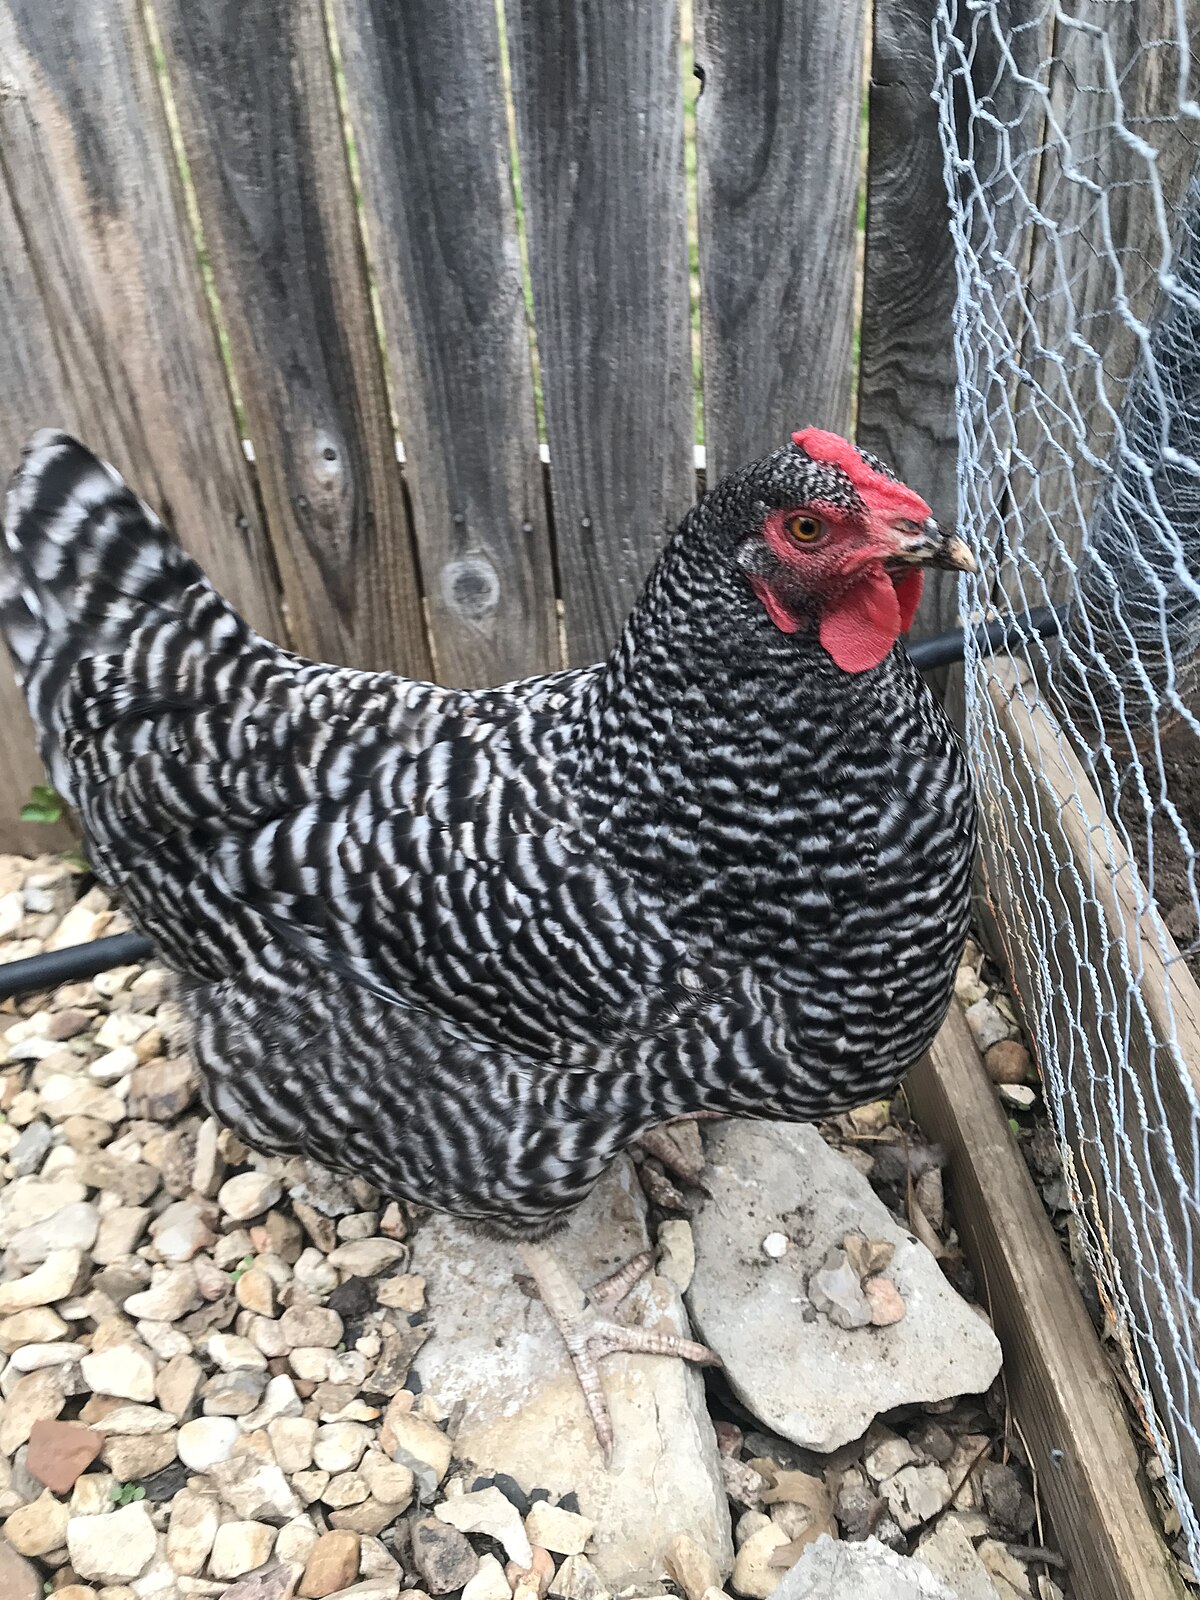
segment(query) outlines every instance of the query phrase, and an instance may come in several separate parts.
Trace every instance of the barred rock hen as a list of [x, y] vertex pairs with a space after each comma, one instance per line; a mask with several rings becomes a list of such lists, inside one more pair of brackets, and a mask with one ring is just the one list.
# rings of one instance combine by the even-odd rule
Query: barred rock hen
[[364, 1176], [386, 1193], [458, 1214], [517, 1240], [570, 1349], [605, 1453], [612, 1441], [595, 1359], [618, 1347], [709, 1358], [703, 1347], [623, 1325], [608, 1313], [633, 1278], [623, 1273], [588, 1305], [545, 1245], [621, 1150], [655, 1124], [703, 1112], [807, 1121], [885, 1094], [928, 1046], [946, 1011], [966, 926], [976, 816], [958, 741], [899, 643], [921, 595], [922, 563], [968, 570], [971, 555], [885, 467], [835, 436], [813, 429], [708, 492], [670, 540], [612, 656], [600, 665], [473, 692], [304, 661], [255, 635], [109, 467], [61, 433], [37, 435], [9, 492], [0, 613], [54, 784], [77, 811], [95, 865], [178, 974], [212, 1111], [259, 1150], [297, 1151]]

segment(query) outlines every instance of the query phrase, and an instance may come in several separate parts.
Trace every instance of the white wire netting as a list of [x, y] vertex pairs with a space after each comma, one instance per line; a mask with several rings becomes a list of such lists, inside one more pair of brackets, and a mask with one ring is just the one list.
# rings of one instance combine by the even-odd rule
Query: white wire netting
[[966, 594], [974, 616], [1067, 607], [1060, 635], [999, 656], [970, 652], [966, 672], [967, 733], [981, 787], [989, 895], [1030, 1026], [1064, 1164], [1076, 1231], [1176, 1510], [1176, 1549], [1200, 1572], [1200, 944], [1200, 109], [1193, 49], [1200, 40], [1200, 0], [936, 0], [934, 18], [937, 98], [957, 264], [959, 507], [963, 530], [984, 559]]

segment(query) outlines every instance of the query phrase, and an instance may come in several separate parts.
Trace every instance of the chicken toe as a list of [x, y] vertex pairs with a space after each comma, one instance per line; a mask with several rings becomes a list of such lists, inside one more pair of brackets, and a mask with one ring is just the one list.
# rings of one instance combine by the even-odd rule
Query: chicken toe
[[721, 1365], [720, 1357], [706, 1346], [673, 1333], [663, 1333], [620, 1322], [612, 1314], [653, 1262], [649, 1251], [643, 1252], [595, 1286], [587, 1297], [553, 1251], [543, 1244], [524, 1244], [520, 1250], [545, 1306], [560, 1332], [574, 1365], [605, 1465], [611, 1465], [614, 1441], [613, 1427], [598, 1368], [601, 1357], [620, 1351], [671, 1356], [703, 1365]]

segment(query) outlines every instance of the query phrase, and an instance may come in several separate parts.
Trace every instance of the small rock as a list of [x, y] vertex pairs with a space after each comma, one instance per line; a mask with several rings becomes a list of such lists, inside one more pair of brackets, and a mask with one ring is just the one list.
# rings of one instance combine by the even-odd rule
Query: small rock
[[229, 1579], [240, 1577], [264, 1565], [271, 1553], [276, 1535], [275, 1528], [257, 1521], [234, 1521], [221, 1524], [216, 1533], [209, 1562], [209, 1571], [214, 1578]]
[[1001, 1039], [985, 1050], [984, 1063], [989, 1076], [994, 1084], [1022, 1084], [1031, 1076], [1031, 1060], [1028, 1050], [1017, 1040]]
[[1036, 1512], [1033, 1500], [1023, 1487], [1020, 1479], [1011, 1465], [999, 1462], [986, 1462], [980, 1470], [979, 1479], [985, 1509], [1000, 1527], [1015, 1538], [1022, 1538], [1031, 1530], [1036, 1519]]
[[[571, 1556], [564, 1561], [551, 1583], [550, 1593], [562, 1600], [610, 1600], [610, 1595], [599, 1573], [590, 1561], [584, 1556]], [[689, 1593], [688, 1600], [693, 1600]]]
[[826, 1535], [808, 1546], [774, 1589], [774, 1600], [956, 1600], [956, 1596], [935, 1576], [924, 1562], [895, 1553], [873, 1538], [854, 1543], [833, 1540]]
[[354, 1470], [372, 1439], [372, 1430], [361, 1423], [345, 1422], [324, 1425], [319, 1429], [313, 1453], [315, 1465], [320, 1469], [335, 1473]]
[[532, 1561], [531, 1544], [515, 1506], [494, 1486], [443, 1502], [435, 1507], [434, 1514], [439, 1520], [464, 1533], [482, 1533], [496, 1540], [502, 1545], [509, 1560], [527, 1569]]
[[95, 1150], [80, 1158], [76, 1169], [82, 1182], [103, 1193], [116, 1195], [124, 1206], [139, 1207], [143, 1205], [154, 1195], [161, 1182], [160, 1174], [154, 1167], [139, 1161], [122, 1159], [107, 1151]]
[[32, 1476], [56, 1494], [68, 1494], [78, 1478], [99, 1455], [104, 1442], [102, 1435], [79, 1423], [40, 1419], [31, 1427], [26, 1465]]
[[84, 1257], [79, 1249], [68, 1248], [52, 1251], [40, 1266], [27, 1276], [0, 1285], [0, 1316], [39, 1306], [45, 1306], [65, 1299], [73, 1293], [79, 1278]]
[[771, 1557], [775, 1550], [789, 1542], [786, 1533], [775, 1523], [767, 1520], [764, 1526], [759, 1526], [743, 1543], [736, 1556], [731, 1582], [735, 1592], [752, 1600], [765, 1600], [777, 1587], [780, 1577], [780, 1569], [772, 1564]]
[[324, 1504], [334, 1510], [346, 1509], [363, 1503], [372, 1497], [365, 1478], [360, 1472], [348, 1471], [330, 1476], [320, 1498]]
[[128, 1116], [159, 1122], [168, 1122], [181, 1115], [195, 1099], [198, 1085], [190, 1062], [185, 1057], [172, 1060], [157, 1060], [138, 1067], [131, 1073], [128, 1100]]
[[130, 1295], [124, 1302], [124, 1310], [133, 1317], [163, 1322], [175, 1322], [198, 1306], [201, 1298], [195, 1269], [192, 1264], [186, 1263], [174, 1267], [155, 1278], [149, 1289]]
[[33, 1566], [0, 1538], [0, 1592], [6, 1600], [42, 1600], [43, 1589], [40, 1576]]
[[860, 1473], [846, 1473], [843, 1477], [835, 1498], [835, 1514], [845, 1537], [853, 1539], [862, 1539], [873, 1530], [883, 1513], [882, 1501], [874, 1491], [868, 1487]]
[[240, 1371], [266, 1372], [268, 1359], [249, 1340], [237, 1335], [218, 1332], [209, 1337], [207, 1345], [209, 1355], [222, 1372], [229, 1373]]
[[985, 1054], [993, 1046], [1009, 1037], [1010, 1029], [1008, 1023], [990, 1000], [984, 997], [969, 1005], [965, 1012], [966, 1020], [975, 1038], [978, 1048]]
[[251, 1171], [229, 1178], [221, 1187], [217, 1196], [221, 1211], [235, 1221], [245, 1221], [260, 1215], [276, 1204], [282, 1195], [282, 1186], [278, 1179], [268, 1174]]
[[449, 1438], [424, 1418], [404, 1411], [393, 1401], [388, 1407], [380, 1433], [380, 1441], [385, 1452], [393, 1459], [408, 1467], [422, 1486], [423, 1495], [431, 1496], [449, 1469], [452, 1447]]
[[246, 1418], [260, 1406], [265, 1386], [265, 1373], [244, 1371], [228, 1373], [218, 1372], [206, 1381], [201, 1390], [202, 1411], [207, 1416], [229, 1416]]
[[381, 1238], [371, 1238], [343, 1243], [328, 1254], [328, 1263], [339, 1271], [355, 1277], [372, 1277], [407, 1255], [407, 1246], [397, 1241]]
[[210, 1554], [220, 1521], [219, 1504], [215, 1496], [184, 1487], [173, 1499], [167, 1531], [166, 1552], [168, 1561], [177, 1574], [185, 1576], [199, 1576]]
[[377, 1501], [404, 1509], [411, 1503], [414, 1489], [414, 1477], [412, 1472], [400, 1463], [392, 1461], [376, 1449], [369, 1449], [363, 1457], [360, 1468], [371, 1495]]
[[29, 1175], [37, 1171], [42, 1165], [53, 1141], [53, 1135], [49, 1124], [42, 1121], [33, 1121], [23, 1130], [7, 1157], [13, 1178]]
[[765, 1236], [762, 1242], [762, 1252], [771, 1259], [780, 1260], [786, 1255], [790, 1242], [786, 1234], [778, 1231], [773, 1231]]
[[45, 1262], [51, 1253], [67, 1249], [89, 1252], [97, 1236], [99, 1217], [96, 1207], [89, 1202], [81, 1201], [65, 1207], [49, 1218], [19, 1231], [9, 1243], [9, 1258], [15, 1265], [28, 1269]]
[[71, 1565], [81, 1577], [108, 1583], [119, 1583], [136, 1578], [144, 1572], [154, 1558], [157, 1550], [157, 1534], [144, 1502], [134, 1502], [102, 1515], [69, 1517], [66, 1530], [67, 1546]]
[[343, 1509], [330, 1512], [329, 1521], [332, 1527], [355, 1532], [363, 1536], [379, 1537], [399, 1516], [399, 1508], [393, 1504], [383, 1504], [368, 1496], [366, 1500]]
[[702, 1600], [707, 1590], [721, 1587], [722, 1574], [711, 1554], [685, 1533], [679, 1533], [671, 1540], [666, 1553], [666, 1566], [671, 1577], [684, 1592], [688, 1600]]
[[492, 1554], [485, 1554], [480, 1560], [478, 1570], [463, 1588], [461, 1600], [510, 1600], [512, 1592], [504, 1567]]
[[264, 1428], [279, 1418], [300, 1416], [303, 1408], [299, 1395], [291, 1378], [285, 1374], [279, 1374], [268, 1381], [260, 1403], [256, 1410], [246, 1416], [243, 1425], [249, 1432]]
[[997, 1085], [997, 1092], [1002, 1102], [1012, 1110], [1029, 1111], [1034, 1105], [1037, 1098], [1036, 1091], [1030, 1086], [1023, 1084], [1010, 1084], [1002, 1083]]
[[376, 1292], [376, 1298], [381, 1307], [399, 1310], [407, 1314], [413, 1314], [425, 1309], [425, 1279], [415, 1274], [401, 1274], [379, 1282]]
[[322, 1600], [353, 1584], [358, 1572], [360, 1543], [358, 1535], [349, 1531], [333, 1531], [320, 1535], [305, 1564], [303, 1575], [296, 1592], [301, 1600]]
[[[527, 1516], [525, 1526], [529, 1542], [558, 1555], [569, 1556], [583, 1553], [595, 1530], [595, 1524], [586, 1517], [543, 1500], [534, 1503]], [[509, 1550], [510, 1560], [522, 1558]], [[699, 1551], [700, 1547], [692, 1541], [692, 1548]], [[706, 1553], [700, 1552], [710, 1561]]]
[[161, 1408], [181, 1421], [186, 1417], [194, 1401], [203, 1377], [203, 1369], [189, 1354], [180, 1354], [171, 1357], [157, 1375], [154, 1387], [155, 1396]]
[[168, 1207], [156, 1220], [150, 1230], [159, 1254], [166, 1261], [176, 1263], [190, 1261], [202, 1250], [209, 1248], [215, 1241], [215, 1236], [201, 1208], [187, 1201], [178, 1201]]
[[148, 1352], [142, 1347], [130, 1343], [106, 1349], [97, 1354], [85, 1355], [80, 1364], [84, 1380], [94, 1393], [124, 1398], [147, 1403], [155, 1400], [155, 1365]]
[[269, 1275], [260, 1267], [251, 1267], [241, 1274], [235, 1286], [235, 1297], [240, 1305], [264, 1318], [273, 1318], [276, 1310], [275, 1286]]
[[442, 1595], [461, 1588], [474, 1576], [478, 1566], [478, 1558], [464, 1535], [455, 1528], [433, 1518], [423, 1518], [415, 1523], [412, 1529], [413, 1562], [430, 1595]]
[[917, 1457], [912, 1445], [905, 1439], [893, 1436], [886, 1438], [866, 1453], [863, 1459], [863, 1467], [873, 1482], [878, 1483], [893, 1476], [906, 1466], [916, 1463]]
[[139, 1244], [151, 1214], [147, 1207], [119, 1206], [101, 1217], [92, 1253], [92, 1259], [99, 1265], [109, 1265], [132, 1254]]
[[87, 1354], [87, 1346], [60, 1341], [47, 1344], [33, 1343], [25, 1344], [13, 1353], [8, 1369], [17, 1373], [27, 1373], [51, 1367], [67, 1365], [77, 1362]]
[[998, 1540], [984, 1538], [977, 1547], [977, 1555], [989, 1574], [997, 1591], [1004, 1600], [1024, 1600], [1029, 1593], [1028, 1575], [1024, 1567]]
[[905, 1303], [894, 1283], [886, 1277], [868, 1278], [862, 1286], [862, 1291], [870, 1310], [870, 1324], [877, 1327], [892, 1326], [904, 1317], [906, 1310]]
[[168, 1468], [176, 1460], [177, 1436], [173, 1431], [153, 1435], [111, 1438], [105, 1441], [102, 1459], [115, 1477], [122, 1481], [140, 1482]]
[[809, 1280], [809, 1296], [814, 1307], [838, 1326], [846, 1330], [868, 1326], [871, 1321], [871, 1307], [863, 1293], [858, 1274], [850, 1264], [843, 1249], [834, 1248], [828, 1252], [821, 1267]]
[[64, 1546], [69, 1513], [67, 1506], [47, 1490], [30, 1504], [20, 1507], [11, 1514], [4, 1524], [4, 1534], [8, 1541], [20, 1554], [31, 1557], [44, 1556]]
[[908, 1532], [930, 1520], [949, 1504], [951, 1497], [950, 1483], [944, 1470], [935, 1464], [907, 1466], [880, 1485], [880, 1492], [894, 1520], [902, 1531]]
[[65, 1381], [63, 1369], [51, 1368], [21, 1376], [8, 1390], [0, 1416], [0, 1453], [10, 1456], [29, 1439], [33, 1426], [40, 1420], [57, 1418], [65, 1403]]
[[322, 1347], [333, 1350], [342, 1340], [344, 1333], [343, 1321], [336, 1311], [320, 1306], [292, 1306], [283, 1312], [279, 1325], [288, 1350], [298, 1347]]
[[96, 1032], [94, 1040], [96, 1046], [104, 1050], [133, 1046], [153, 1025], [152, 1019], [146, 1015], [127, 1011], [112, 1011]]
[[24, 1346], [63, 1340], [67, 1331], [67, 1325], [61, 1317], [49, 1307], [41, 1306], [13, 1314], [0, 1322], [0, 1352], [11, 1355]]
[[85, 1407], [82, 1415], [96, 1431], [108, 1437], [139, 1437], [144, 1435], [166, 1433], [174, 1428], [175, 1419], [154, 1406], [111, 1400], [106, 1397], [94, 1397], [92, 1406], [104, 1401], [103, 1410], [92, 1411]]
[[229, 1460], [239, 1437], [239, 1430], [236, 1420], [226, 1417], [202, 1417], [184, 1424], [178, 1431], [178, 1454], [180, 1459], [196, 1473], [208, 1473], [216, 1464]]
[[997, 1600], [997, 1593], [988, 1570], [980, 1559], [959, 1518], [951, 1513], [938, 1519], [937, 1523], [921, 1540], [917, 1553], [919, 1557], [953, 1592], [958, 1600]]
[[285, 1473], [291, 1474], [304, 1471], [311, 1467], [318, 1428], [316, 1420], [300, 1416], [280, 1418], [267, 1424], [267, 1430], [277, 1462]]
[[299, 1514], [302, 1509], [277, 1463], [260, 1459], [250, 1453], [213, 1464], [211, 1478], [223, 1501], [238, 1518], [248, 1521], [283, 1522]]

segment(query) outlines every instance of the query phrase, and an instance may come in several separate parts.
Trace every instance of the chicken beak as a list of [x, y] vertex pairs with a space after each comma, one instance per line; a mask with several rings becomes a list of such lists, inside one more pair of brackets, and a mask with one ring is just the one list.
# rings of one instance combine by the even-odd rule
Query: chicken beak
[[907, 564], [919, 564], [966, 573], [975, 573], [978, 569], [973, 553], [965, 541], [957, 534], [943, 532], [934, 519], [929, 517], [922, 525], [906, 520], [896, 524], [893, 529], [895, 557]]

